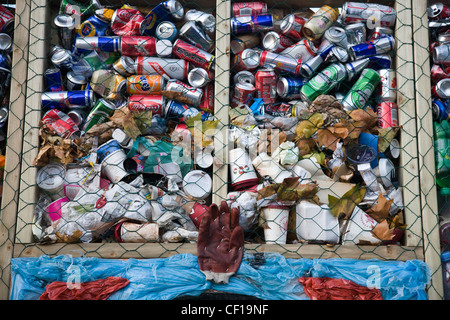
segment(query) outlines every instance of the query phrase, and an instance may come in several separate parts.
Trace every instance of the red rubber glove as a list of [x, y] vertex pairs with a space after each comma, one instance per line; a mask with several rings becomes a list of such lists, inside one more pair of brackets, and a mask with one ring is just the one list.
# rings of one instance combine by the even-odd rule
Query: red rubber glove
[[199, 229], [197, 248], [197, 253], [199, 268], [205, 275], [207, 280], [212, 280], [216, 283], [228, 283], [230, 277], [238, 270], [243, 257], [244, 247], [244, 232], [241, 226], [239, 226], [239, 215], [240, 213], [238, 208], [234, 208], [230, 210], [226, 201], [222, 201], [219, 209], [216, 204], [212, 204], [202, 218]]

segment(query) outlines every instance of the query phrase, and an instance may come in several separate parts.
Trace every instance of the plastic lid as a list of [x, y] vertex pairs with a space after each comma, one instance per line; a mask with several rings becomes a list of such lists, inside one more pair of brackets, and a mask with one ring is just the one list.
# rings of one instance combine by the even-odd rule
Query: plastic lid
[[212, 179], [208, 174], [203, 171], [199, 170], [195, 170], [190, 172], [184, 177], [183, 182], [183, 191], [188, 195], [194, 198], [204, 199], [210, 194], [212, 186]]
[[377, 155], [377, 153], [373, 147], [367, 145], [359, 144], [354, 144], [346, 147], [345, 153], [346, 157], [351, 161], [358, 164], [369, 163], [373, 161]]

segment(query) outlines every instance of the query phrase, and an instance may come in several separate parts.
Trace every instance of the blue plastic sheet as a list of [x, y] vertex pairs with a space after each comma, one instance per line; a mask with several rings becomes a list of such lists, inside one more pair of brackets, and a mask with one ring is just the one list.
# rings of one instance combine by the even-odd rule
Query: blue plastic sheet
[[245, 253], [239, 270], [230, 280], [229, 284], [217, 284], [207, 281], [198, 268], [197, 257], [190, 254], [178, 254], [168, 258], [123, 260], [77, 257], [66, 255], [53, 257], [43, 256], [36, 258], [15, 258], [11, 260], [11, 274], [12, 278], [10, 300], [34, 300], [39, 298], [45, 290], [45, 286], [54, 281], [64, 281], [72, 285], [113, 276], [127, 278], [130, 282], [128, 286], [112, 294], [109, 300], [170, 300], [184, 295], [197, 296], [209, 288], [224, 292], [248, 295], [267, 300], [305, 300], [309, 299], [304, 292], [302, 286], [297, 280], [302, 276], [340, 278], [347, 279], [361, 285], [379, 288], [385, 300], [394, 300], [427, 299], [426, 287], [430, 280], [430, 272], [425, 262], [418, 260], [412, 260], [404, 262], [394, 261], [342, 259], [287, 259], [276, 253], [265, 253], [255, 254]]

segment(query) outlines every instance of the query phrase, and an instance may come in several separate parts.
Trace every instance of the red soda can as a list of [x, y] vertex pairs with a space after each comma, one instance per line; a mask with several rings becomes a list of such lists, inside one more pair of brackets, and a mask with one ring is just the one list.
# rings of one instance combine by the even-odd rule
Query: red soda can
[[144, 16], [138, 10], [130, 8], [124, 9], [116, 9], [113, 15], [111, 21], [111, 29], [115, 35], [124, 36], [140, 36], [140, 25], [144, 20]]
[[262, 15], [267, 13], [267, 4], [263, 2], [259, 1], [254, 1], [256, 2], [237, 2], [233, 3], [232, 8], [234, 17], [235, 16], [253, 16]]
[[48, 129], [53, 131], [59, 136], [66, 139], [71, 138], [75, 134], [79, 132], [79, 128], [76, 124], [68, 115], [61, 111], [56, 109], [52, 109], [45, 113], [42, 119], [42, 122]]
[[247, 105], [250, 103], [254, 96], [256, 89], [254, 85], [250, 83], [237, 83], [234, 88], [234, 92], [232, 100], [232, 108], [237, 107], [243, 104]]
[[175, 42], [173, 46], [173, 55], [178, 58], [183, 59], [189, 62], [198, 67], [208, 70], [213, 67], [214, 60], [215, 56], [195, 46], [178, 39]]
[[232, 67], [235, 72], [246, 70], [251, 70], [255, 69], [259, 66], [260, 60], [260, 58], [259, 54], [256, 50], [250, 49], [246, 49], [241, 52], [235, 55], [232, 62]]
[[432, 5], [427, 8], [427, 12], [429, 20], [435, 21], [444, 20], [450, 17], [450, 10], [447, 6], [442, 3], [437, 3]]
[[255, 77], [255, 83], [257, 98], [262, 98], [264, 104], [272, 103], [276, 103], [276, 88], [277, 78], [276, 74], [274, 70], [269, 68], [267, 69], [261, 69], [256, 72]]
[[436, 83], [443, 79], [447, 79], [450, 78], [450, 67], [447, 67], [443, 69], [440, 65], [436, 64], [431, 68], [431, 78], [434, 84], [435, 83]]
[[9, 9], [4, 6], [0, 4], [0, 31], [2, 32], [6, 32], [12, 30], [14, 26], [14, 15]]
[[295, 41], [299, 41], [303, 39], [302, 28], [304, 24], [305, 24], [307, 20], [299, 16], [297, 16], [293, 14], [289, 14], [283, 18], [281, 22], [280, 27], [282, 34], [283, 34], [292, 39]]
[[215, 84], [211, 83], [204, 88], [203, 94], [203, 98], [198, 108], [203, 111], [207, 112], [211, 114], [214, 114], [214, 98], [215, 100], [214, 93], [214, 85]]
[[398, 126], [398, 108], [396, 103], [388, 101], [384, 101], [380, 103], [379, 103], [376, 108], [378, 117], [377, 126], [380, 128], [385, 128], [394, 127]]
[[152, 111], [152, 115], [153, 114], [163, 115], [163, 111], [162, 111], [165, 100], [163, 95], [145, 95], [135, 94], [129, 96], [128, 101], [128, 109], [132, 111]]
[[156, 56], [156, 43], [157, 39], [155, 37], [147, 36], [123, 36], [121, 42], [121, 51], [122, 55], [135, 57], [136, 56]]
[[278, 33], [274, 31], [269, 31], [271, 32], [266, 33], [262, 41], [262, 44], [265, 50], [278, 53], [289, 47], [294, 44], [294, 41], [290, 38], [285, 35], [281, 34], [278, 34]]

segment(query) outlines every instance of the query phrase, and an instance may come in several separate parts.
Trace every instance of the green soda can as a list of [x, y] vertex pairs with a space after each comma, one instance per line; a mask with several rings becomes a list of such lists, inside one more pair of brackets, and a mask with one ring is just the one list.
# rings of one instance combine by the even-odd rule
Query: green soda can
[[86, 119], [84, 128], [84, 132], [88, 132], [95, 124], [103, 123], [107, 121], [110, 116], [112, 115], [116, 108], [116, 106], [111, 102], [107, 100], [103, 99], [99, 99], [92, 110], [90, 112]]
[[363, 70], [359, 78], [344, 98], [342, 103], [344, 110], [349, 111], [356, 109], [361, 109], [365, 108], [367, 102], [377, 86], [380, 83], [381, 79], [379, 75], [375, 70], [367, 68]]
[[62, 0], [60, 6], [60, 14], [75, 15], [80, 15], [81, 19], [84, 20], [84, 18], [88, 17], [94, 14], [96, 9], [98, 9], [101, 7], [98, 1], [94, 0], [90, 0], [88, 4], [83, 4], [73, 0]]
[[321, 72], [315, 76], [304, 85], [301, 87], [300, 93], [301, 99], [309, 105], [315, 100], [319, 95], [326, 94], [330, 91], [337, 85], [345, 79], [347, 75], [346, 69], [344, 65], [340, 63], [335, 63], [325, 68], [322, 72]]

